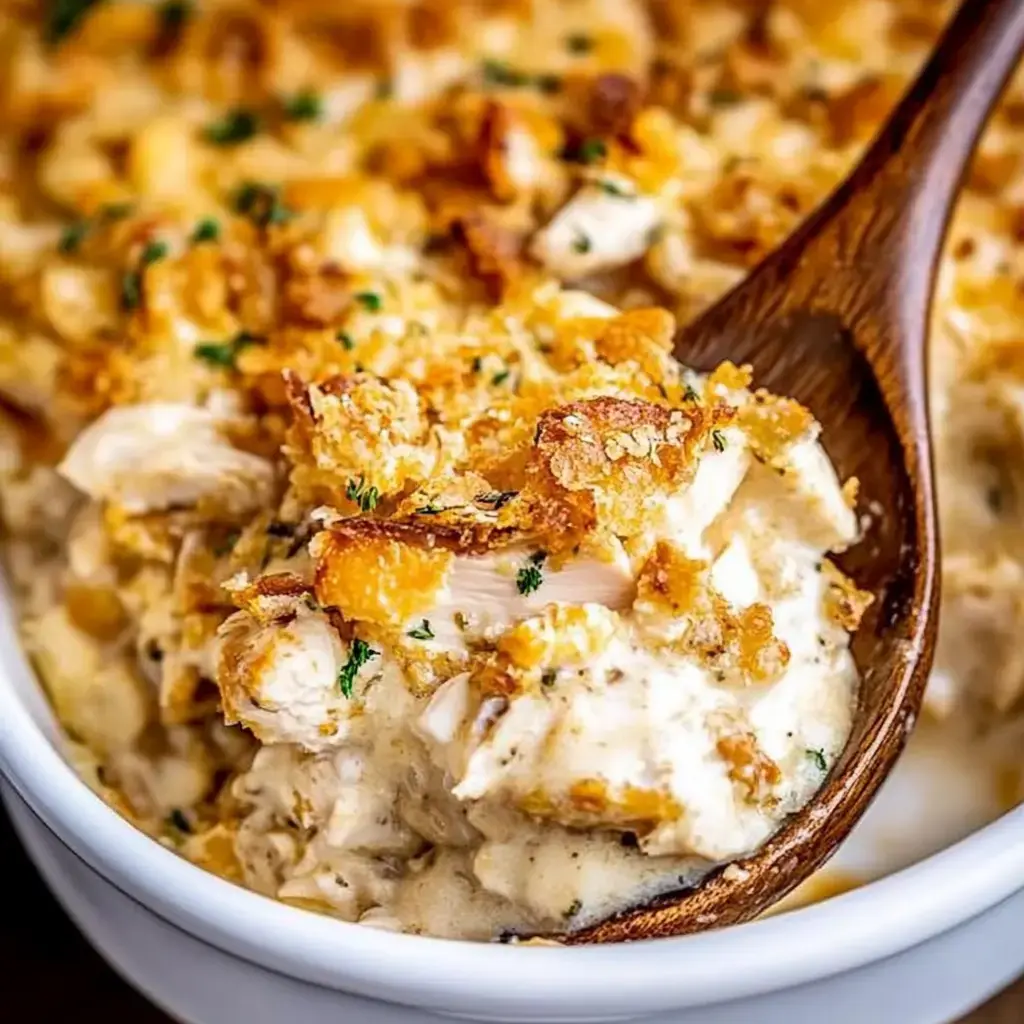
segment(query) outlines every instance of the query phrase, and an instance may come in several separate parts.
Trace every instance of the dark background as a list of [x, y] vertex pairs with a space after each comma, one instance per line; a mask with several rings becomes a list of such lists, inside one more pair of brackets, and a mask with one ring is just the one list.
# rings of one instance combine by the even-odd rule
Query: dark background
[[[0, 916], [0, 976], [3, 980], [3, 999], [5, 1006], [25, 1007], [25, 1017], [12, 1019], [9, 1024], [67, 1024], [86, 1015], [87, 1020], [103, 1020], [111, 1024], [169, 1024], [170, 1020], [125, 984], [85, 942], [49, 893], [21, 848], [0, 806], [0, 876], [7, 879], [8, 900]], [[0, 1009], [0, 1021], [9, 1021], [6, 1011]]]
[[[85, 1013], [89, 1020], [103, 1019], [111, 1024], [171, 1024], [170, 1019], [152, 1007], [116, 975], [76, 931], [42, 883], [35, 870], [22, 851], [4, 813], [0, 807], [0, 876], [8, 880], [8, 893], [15, 892], [17, 898], [8, 900], [0, 918], [0, 976], [3, 980], [5, 1005], [31, 1007], [30, 1013], [21, 1020], [39, 1024], [68, 1024]], [[1024, 986], [1023, 982], [963, 1024], [1022, 1024], [1024, 1020]], [[0, 1020], [8, 1020], [7, 1014], [0, 1010]]]

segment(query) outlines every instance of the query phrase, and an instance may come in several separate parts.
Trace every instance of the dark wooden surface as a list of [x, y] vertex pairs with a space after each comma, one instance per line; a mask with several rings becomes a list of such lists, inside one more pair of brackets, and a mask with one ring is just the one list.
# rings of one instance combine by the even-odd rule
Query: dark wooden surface
[[[4, 1005], [32, 1007], [31, 1017], [9, 1017], [0, 1009], [0, 1020], [18, 1024], [66, 1024], [88, 1009], [88, 1020], [102, 1020], [110, 1024], [171, 1024], [170, 1020], [125, 984], [85, 942], [47, 891], [13, 835], [5, 814], [0, 808], [0, 872], [8, 881], [10, 895], [0, 919], [0, 975], [4, 980]], [[1024, 1019], [1024, 985], [1023, 981], [963, 1024], [1017, 1024]]]

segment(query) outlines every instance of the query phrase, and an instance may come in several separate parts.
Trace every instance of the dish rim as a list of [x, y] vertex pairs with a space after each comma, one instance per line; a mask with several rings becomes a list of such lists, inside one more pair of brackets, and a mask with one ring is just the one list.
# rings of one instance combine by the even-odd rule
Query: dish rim
[[[608, 1016], [649, 1012], [735, 999], [805, 983], [887, 957], [952, 928], [1024, 888], [1024, 805], [1011, 810], [976, 832], [910, 867], [824, 902], [754, 922], [681, 937], [614, 945], [543, 948], [469, 942], [395, 933], [346, 922], [290, 906], [223, 879], [185, 860], [137, 829], [88, 788], [58, 750], [38, 716], [57, 737], [60, 733], [15, 628], [12, 600], [0, 592], [0, 771], [47, 827], [100, 876], [164, 920], [210, 944], [269, 970], [329, 988], [414, 1006], [461, 1011], [463, 1007], [500, 1006], [503, 1012], [574, 1012], [592, 1005]], [[35, 715], [29, 708], [25, 693], [39, 699]]]

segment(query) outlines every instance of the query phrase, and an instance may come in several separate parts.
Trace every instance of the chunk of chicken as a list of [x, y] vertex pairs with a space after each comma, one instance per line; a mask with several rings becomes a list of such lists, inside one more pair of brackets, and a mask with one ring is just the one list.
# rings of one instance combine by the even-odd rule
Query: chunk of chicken
[[[637, 831], [649, 853], [695, 855], [715, 861], [739, 854], [763, 841], [775, 826], [776, 816], [765, 809], [777, 800], [775, 787], [782, 777], [777, 765], [761, 750], [734, 695], [713, 685], [710, 673], [689, 659], [655, 656], [620, 637], [585, 666], [563, 666], [539, 691], [517, 695], [503, 712], [495, 697], [477, 704], [470, 728], [457, 730], [457, 738], [470, 734], [456, 778], [455, 795], [462, 800], [510, 803], [532, 816], [583, 829], [606, 828]], [[420, 723], [425, 733], [441, 743], [452, 733], [448, 722], [463, 704], [474, 707], [469, 677], [460, 675], [441, 688]], [[443, 764], [451, 771], [459, 763], [448, 748]], [[729, 744], [734, 739], [748, 748], [741, 756]]]
[[212, 512], [233, 516], [269, 503], [274, 479], [273, 468], [266, 459], [234, 448], [219, 431], [220, 421], [212, 412], [168, 402], [111, 408], [78, 436], [58, 469], [74, 485], [94, 498], [118, 504], [129, 513], [143, 513], [207, 503]]
[[581, 598], [618, 610], [630, 606], [635, 592], [630, 563], [620, 543], [612, 540], [601, 554], [584, 554], [547, 568], [545, 552], [525, 542], [501, 545], [498, 539], [493, 550], [462, 537], [457, 529], [353, 518], [318, 536], [312, 550], [317, 562], [316, 591], [321, 604], [337, 608], [345, 618], [387, 628], [409, 630], [428, 620], [434, 645], [462, 648], [462, 633], [494, 635], [519, 620], [534, 615], [551, 603], [577, 601]]
[[[217, 652], [217, 683], [221, 692], [226, 722], [240, 723], [252, 731], [262, 743], [295, 743], [310, 751], [324, 750], [343, 742], [359, 712], [358, 703], [344, 693], [338, 678], [353, 653], [324, 615], [307, 609], [299, 612], [291, 622], [261, 625], [245, 611], [232, 615], [219, 630]], [[353, 673], [352, 688], [358, 684]]]
[[629, 194], [629, 184], [589, 185], [580, 190], [533, 239], [532, 255], [561, 280], [578, 280], [595, 273], [626, 265], [642, 257], [651, 244], [656, 230], [662, 221], [662, 212], [657, 200], [647, 196]]

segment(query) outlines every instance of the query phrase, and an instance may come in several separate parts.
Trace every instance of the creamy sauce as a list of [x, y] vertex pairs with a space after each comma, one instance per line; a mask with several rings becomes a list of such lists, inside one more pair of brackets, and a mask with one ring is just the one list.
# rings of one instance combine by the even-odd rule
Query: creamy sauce
[[[299, 603], [288, 621], [257, 622], [240, 611], [220, 630], [219, 681], [228, 711], [266, 744], [233, 791], [246, 813], [236, 843], [248, 881], [259, 889], [380, 927], [482, 939], [510, 931], [557, 931], [580, 926], [664, 891], [695, 883], [712, 867], [751, 852], [812, 796], [846, 744], [858, 682], [835, 592], [849, 586], [825, 560], [826, 550], [856, 541], [857, 527], [831, 467], [812, 438], [783, 445], [768, 464], [752, 457], [744, 430], [733, 427], [701, 457], [690, 481], [652, 501], [639, 533], [551, 565], [530, 544], [481, 555], [384, 548], [390, 565], [438, 560], [441, 582], [411, 606], [398, 594], [399, 628], [356, 641], [340, 638], [324, 611]], [[408, 676], [411, 647], [431, 665], [425, 688]], [[336, 683], [360, 654], [343, 690]]]

